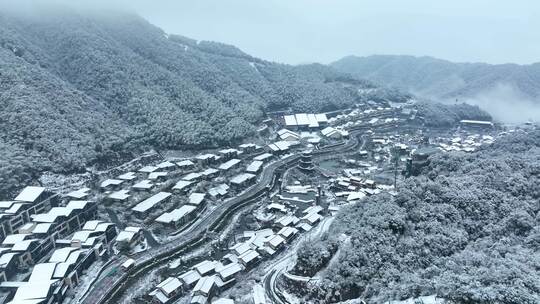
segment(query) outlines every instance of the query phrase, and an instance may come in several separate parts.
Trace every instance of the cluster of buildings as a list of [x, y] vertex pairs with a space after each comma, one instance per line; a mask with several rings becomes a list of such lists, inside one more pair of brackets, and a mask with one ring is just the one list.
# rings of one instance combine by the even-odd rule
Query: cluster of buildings
[[27, 187], [12, 201], [0, 202], [2, 213], [1, 221], [2, 231], [0, 249], [0, 296], [4, 302], [17, 303], [61, 303], [68, 291], [79, 283], [81, 274], [97, 259], [107, 259], [109, 254], [108, 245], [117, 235], [116, 227], [112, 224], [94, 220], [97, 214], [97, 205], [94, 201], [80, 200], [72, 200], [72, 198], [85, 198], [86, 190], [71, 193], [62, 198], [42, 187]]
[[286, 128], [294, 130], [310, 130], [314, 129], [316, 130], [327, 125], [328, 121], [327, 115], [323, 113], [315, 114], [298, 113], [293, 115], [284, 115], [283, 117]]
[[438, 146], [444, 151], [448, 152], [451, 151], [475, 152], [480, 146], [492, 144], [494, 141], [494, 137], [489, 135], [485, 135], [473, 134], [465, 137], [457, 136], [453, 138], [449, 139], [443, 139], [438, 142]]
[[[240, 191], [255, 182], [265, 163], [269, 162], [273, 155], [263, 151], [262, 147], [255, 144], [242, 144], [235, 148], [222, 149], [213, 153], [204, 153], [191, 158], [177, 161], [165, 161], [155, 165], [147, 165], [134, 172], [125, 172], [113, 178], [108, 178], [99, 184], [106, 201], [113, 203], [121, 203], [123, 207], [128, 206], [128, 213], [133, 215], [136, 221], [142, 221], [147, 224], [157, 224], [177, 230], [194, 220], [206, 208], [208, 201], [217, 201], [226, 197], [235, 191]], [[85, 188], [74, 192], [79, 195], [88, 194], [89, 189]]]
[[289, 212], [288, 208], [284, 206], [276, 208], [276, 203], [272, 203], [267, 206], [268, 211], [278, 214], [270, 228], [253, 231], [244, 231], [242, 235], [236, 238], [236, 243], [230, 247], [221, 260], [205, 260], [193, 266], [187, 271], [177, 276], [169, 277], [160, 283], [149, 293], [149, 297], [155, 303], [170, 303], [179, 296], [184, 295], [191, 291], [191, 304], [206, 304], [222, 290], [234, 283], [239, 275], [252, 268], [264, 258], [271, 257], [283, 249], [287, 243], [293, 240], [300, 230], [308, 231], [323, 218], [322, 214], [323, 208], [317, 205], [311, 206], [303, 211], [303, 216], [299, 218]]

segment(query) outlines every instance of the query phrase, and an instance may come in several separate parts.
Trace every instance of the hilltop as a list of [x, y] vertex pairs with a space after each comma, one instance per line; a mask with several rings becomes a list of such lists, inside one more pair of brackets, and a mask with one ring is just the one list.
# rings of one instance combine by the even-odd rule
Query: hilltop
[[408, 95], [382, 88], [320, 64], [294, 66], [270, 62], [253, 57], [232, 46], [214, 42], [198, 41], [178, 35], [170, 35], [135, 14], [115, 11], [88, 12], [56, 7], [41, 11], [0, 12], [0, 126], [0, 146], [3, 152], [0, 158], [0, 193], [5, 194], [37, 178], [44, 171], [64, 173], [81, 172], [91, 165], [105, 166], [151, 148], [162, 149], [196, 149], [230, 144], [254, 135], [255, 128], [267, 111], [291, 108], [297, 111], [328, 111], [347, 107], [358, 102], [381, 99], [408, 100]]

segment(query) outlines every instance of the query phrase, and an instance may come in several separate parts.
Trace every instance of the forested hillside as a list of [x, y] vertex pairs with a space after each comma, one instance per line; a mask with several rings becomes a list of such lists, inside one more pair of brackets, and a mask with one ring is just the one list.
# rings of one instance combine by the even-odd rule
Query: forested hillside
[[[335, 302], [340, 299], [364, 299], [368, 303], [382, 303], [386, 301], [436, 294], [454, 303], [482, 303], [531, 304], [540, 302], [540, 130], [526, 132], [520, 131], [507, 136], [473, 154], [457, 153], [444, 153], [432, 156], [430, 164], [419, 177], [410, 178], [400, 185], [398, 196], [380, 195], [341, 210], [327, 237], [319, 242], [305, 243], [298, 253], [297, 272], [310, 275], [322, 269], [322, 281], [312, 284], [305, 292], [309, 299]], [[326, 269], [325, 265], [335, 252], [340, 255]]]
[[342, 108], [367, 99], [384, 99], [407, 100], [407, 95], [379, 88], [365, 96], [360, 89], [375, 88], [370, 82], [358, 80], [323, 65], [290, 66], [269, 62], [249, 56], [233, 46], [212, 42], [200, 42], [184, 37], [167, 34], [136, 15], [118, 12], [81, 12], [65, 8], [51, 7], [36, 11], [19, 11], [1, 10], [0, 15], [0, 137], [0, 193], [2, 197], [38, 176], [42, 171], [67, 172], [80, 171], [90, 164], [106, 164], [152, 147], [177, 149], [207, 147], [232, 143], [254, 134], [255, 126], [261, 119], [265, 111], [288, 108], [304, 111], [322, 111]]
[[510, 87], [520, 95], [519, 97], [532, 100], [540, 100], [540, 63], [529, 65], [506, 64], [494, 65], [479, 63], [455, 63], [429, 57], [395, 56], [388, 56], [379, 55], [375, 56], [361, 57], [352, 56], [346, 57], [331, 64], [331, 66], [343, 72], [362, 78], [408, 90], [427, 97], [449, 98], [473, 97], [496, 88], [502, 85]]

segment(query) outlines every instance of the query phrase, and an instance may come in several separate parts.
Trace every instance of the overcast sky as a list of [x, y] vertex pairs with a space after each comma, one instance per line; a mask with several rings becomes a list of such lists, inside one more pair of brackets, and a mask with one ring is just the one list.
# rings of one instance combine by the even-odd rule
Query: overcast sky
[[347, 55], [398, 54], [427, 55], [460, 62], [517, 63], [530, 63], [540, 61], [540, 0], [333, 0], [126, 0], [116, 0], [130, 7], [167, 32], [179, 34], [201, 40], [213, 40], [235, 45], [250, 54], [264, 59], [287, 63], [330, 62]]

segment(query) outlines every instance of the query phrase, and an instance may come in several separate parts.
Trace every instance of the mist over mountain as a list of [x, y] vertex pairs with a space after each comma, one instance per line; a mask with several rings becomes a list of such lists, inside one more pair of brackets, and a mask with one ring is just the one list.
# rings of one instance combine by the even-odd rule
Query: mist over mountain
[[493, 65], [481, 63], [455, 63], [430, 57], [397, 56], [387, 55], [375, 55], [377, 56], [360, 57], [352, 56], [346, 57], [331, 64], [332, 67], [360, 78], [395, 87], [408, 90], [418, 95], [438, 100], [449, 101], [459, 100], [478, 105], [489, 111], [492, 115], [500, 120], [511, 122], [522, 121], [529, 119], [540, 121], [540, 63], [528, 65], [507, 64]]
[[[379, 88], [367, 81], [358, 80], [327, 66], [317, 64], [294, 66], [274, 63], [255, 58], [232, 46], [214, 42], [198, 41], [175, 35], [169, 35], [135, 14], [113, 11], [97, 12], [55, 7], [44, 11], [18, 10], [0, 13], [0, 125], [1, 130], [0, 143], [2, 147], [0, 185], [16, 185], [35, 178], [43, 171], [66, 172], [83, 171], [85, 166], [122, 159], [131, 153], [154, 147], [160, 149], [177, 149], [209, 147], [237, 142], [254, 134], [255, 126], [267, 111], [290, 108], [303, 111], [324, 111], [347, 107], [362, 100], [392, 97], [405, 100], [407, 95]], [[360, 93], [367, 88], [370, 93]]]

